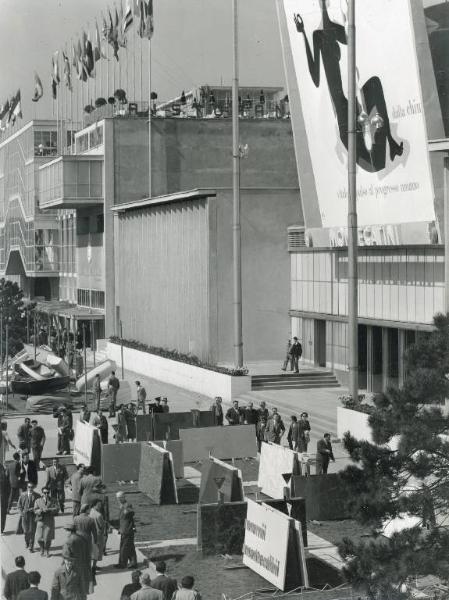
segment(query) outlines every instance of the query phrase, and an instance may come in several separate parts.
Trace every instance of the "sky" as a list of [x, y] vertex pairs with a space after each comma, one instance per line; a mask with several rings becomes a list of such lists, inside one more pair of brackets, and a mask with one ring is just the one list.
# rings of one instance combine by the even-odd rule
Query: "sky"
[[[2, 61], [0, 72], [0, 105], [20, 88], [24, 123], [34, 117], [51, 117], [55, 110], [50, 91], [51, 59], [53, 52], [62, 49], [85, 28], [93, 31], [95, 19], [110, 7], [119, 6], [119, 0], [81, 0], [1, 0], [0, 37], [0, 54]], [[155, 30], [152, 42], [152, 89], [157, 91], [160, 100], [171, 98], [197, 84], [231, 84], [232, 72], [232, 0], [154, 0], [154, 20]], [[274, 0], [239, 0], [240, 85], [285, 86], [278, 25]], [[36, 70], [44, 85], [44, 96], [37, 105], [30, 101], [34, 90], [34, 74]], [[124, 70], [131, 79], [131, 62], [126, 67], [122, 60], [120, 76], [125, 77]], [[94, 90], [92, 81], [89, 96], [98, 96], [98, 90]], [[105, 65], [101, 81], [106, 81]], [[114, 58], [109, 63], [111, 69]]]

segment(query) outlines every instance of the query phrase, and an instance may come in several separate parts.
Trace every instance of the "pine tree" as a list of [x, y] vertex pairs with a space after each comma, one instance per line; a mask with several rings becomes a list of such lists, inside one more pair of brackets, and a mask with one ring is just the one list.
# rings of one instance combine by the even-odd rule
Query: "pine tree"
[[2, 278], [0, 281], [0, 309], [2, 313], [2, 328], [0, 332], [2, 338], [3, 360], [6, 352], [5, 342], [6, 340], [6, 325], [8, 325], [8, 355], [13, 356], [24, 347], [23, 342], [26, 338], [26, 308], [23, 300], [24, 295], [17, 283]]
[[[376, 399], [369, 421], [375, 444], [356, 440], [347, 433], [344, 444], [353, 462], [341, 475], [347, 485], [349, 506], [355, 519], [371, 528], [373, 535], [366, 541], [356, 544], [346, 538], [339, 546], [340, 553], [346, 561], [345, 575], [355, 585], [364, 588], [370, 598], [397, 598], [404, 597], [400, 587], [410, 577], [434, 574], [447, 580], [449, 572], [449, 531], [441, 524], [449, 506], [449, 418], [442, 409], [445, 398], [449, 396], [449, 315], [437, 315], [434, 319], [435, 330], [429, 334], [420, 336], [417, 343], [408, 350], [405, 357], [406, 379], [402, 389], [391, 389]], [[407, 528], [389, 538], [379, 535], [379, 529], [385, 520], [397, 517], [405, 513], [422, 519], [424, 527]]]

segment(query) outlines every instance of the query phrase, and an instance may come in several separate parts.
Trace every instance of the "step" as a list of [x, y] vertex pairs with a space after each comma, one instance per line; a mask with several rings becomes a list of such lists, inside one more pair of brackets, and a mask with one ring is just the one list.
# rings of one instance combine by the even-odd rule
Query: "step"
[[334, 376], [328, 376], [324, 377], [317, 377], [285, 378], [269, 378], [262, 380], [256, 379], [252, 379], [252, 385], [264, 385], [272, 383], [276, 383], [284, 385], [288, 385], [296, 383], [302, 384], [306, 383], [323, 382], [334, 382], [338, 379]]
[[320, 389], [336, 387], [340, 387], [340, 385], [337, 381], [335, 382], [320, 382], [305, 384], [296, 383], [288, 384], [271, 383], [269, 384], [251, 386], [253, 390], [261, 389], [316, 389], [320, 388]]
[[334, 373], [330, 371], [300, 371], [299, 373], [293, 372], [278, 373], [258, 375], [253, 375], [251, 376], [253, 380], [278, 379], [294, 378], [313, 377], [323, 377], [330, 376], [335, 377]]

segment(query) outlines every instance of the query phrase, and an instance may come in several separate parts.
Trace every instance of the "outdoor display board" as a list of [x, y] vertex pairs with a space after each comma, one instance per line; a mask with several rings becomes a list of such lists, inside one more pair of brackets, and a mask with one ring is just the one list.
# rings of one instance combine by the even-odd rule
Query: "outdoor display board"
[[224, 502], [232, 502], [243, 501], [244, 497], [242, 474], [240, 470], [232, 465], [212, 457], [203, 463], [201, 473], [201, 480], [199, 498], [199, 503], [216, 503], [219, 497]]
[[99, 437], [98, 430], [91, 425], [80, 421], [77, 421], [75, 425], [75, 430], [73, 452], [73, 461], [76, 465], [81, 463], [87, 466], [93, 466], [99, 474], [101, 467], [101, 443]]
[[189, 429], [180, 429], [179, 434], [180, 438], [183, 442], [184, 456], [185, 463], [205, 459], [212, 455], [217, 458], [221, 459], [244, 458], [257, 456], [257, 443], [254, 425], [233, 425], [235, 426], [215, 427], [209, 427]]
[[[435, 220], [434, 193], [427, 146], [427, 134], [411, 10], [410, 0], [377, 0], [373, 2], [362, 0], [357, 2], [356, 19], [357, 39], [364, 42], [357, 44], [357, 101], [358, 105], [357, 164], [358, 225], [392, 224]], [[348, 127], [347, 54], [347, 3], [336, 0], [281, 0], [285, 14], [295, 73], [289, 73], [297, 82], [323, 227], [338, 227], [347, 225], [347, 133]]]
[[247, 498], [248, 507], [245, 525], [245, 535], [243, 549], [243, 564], [247, 566], [283, 591], [288, 587], [308, 586], [308, 579], [300, 525], [293, 519], [264, 503], [260, 504]]
[[258, 479], [258, 485], [263, 493], [273, 498], [279, 499], [284, 497], [284, 488], [290, 488], [290, 480], [293, 475], [298, 475], [302, 472], [298, 459], [298, 454], [289, 448], [274, 444], [263, 442], [261, 448], [260, 461]]

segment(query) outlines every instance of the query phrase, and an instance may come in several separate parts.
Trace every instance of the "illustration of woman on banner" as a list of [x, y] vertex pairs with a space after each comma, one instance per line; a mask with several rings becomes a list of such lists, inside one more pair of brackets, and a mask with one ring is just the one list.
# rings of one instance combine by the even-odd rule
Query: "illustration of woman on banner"
[[[343, 89], [340, 45], [347, 45], [347, 36], [344, 25], [332, 20], [329, 15], [329, 0], [320, 0], [322, 16], [322, 28], [314, 31], [312, 35], [313, 52], [305, 31], [303, 19], [300, 14], [294, 14], [294, 20], [297, 31], [303, 35], [310, 75], [316, 87], [320, 87], [320, 59], [322, 59], [324, 71], [337, 120], [340, 140], [347, 150], [348, 144], [348, 101]], [[372, 76], [360, 89], [358, 85], [357, 100], [357, 121], [361, 128], [357, 132], [357, 165], [369, 172], [377, 172], [383, 170], [386, 164], [386, 147], [388, 142], [390, 159], [394, 161], [395, 157], [403, 154], [404, 146], [403, 142], [399, 143], [392, 136], [382, 83], [378, 76]], [[347, 2], [343, 0], [341, 8], [342, 23], [347, 23]]]

